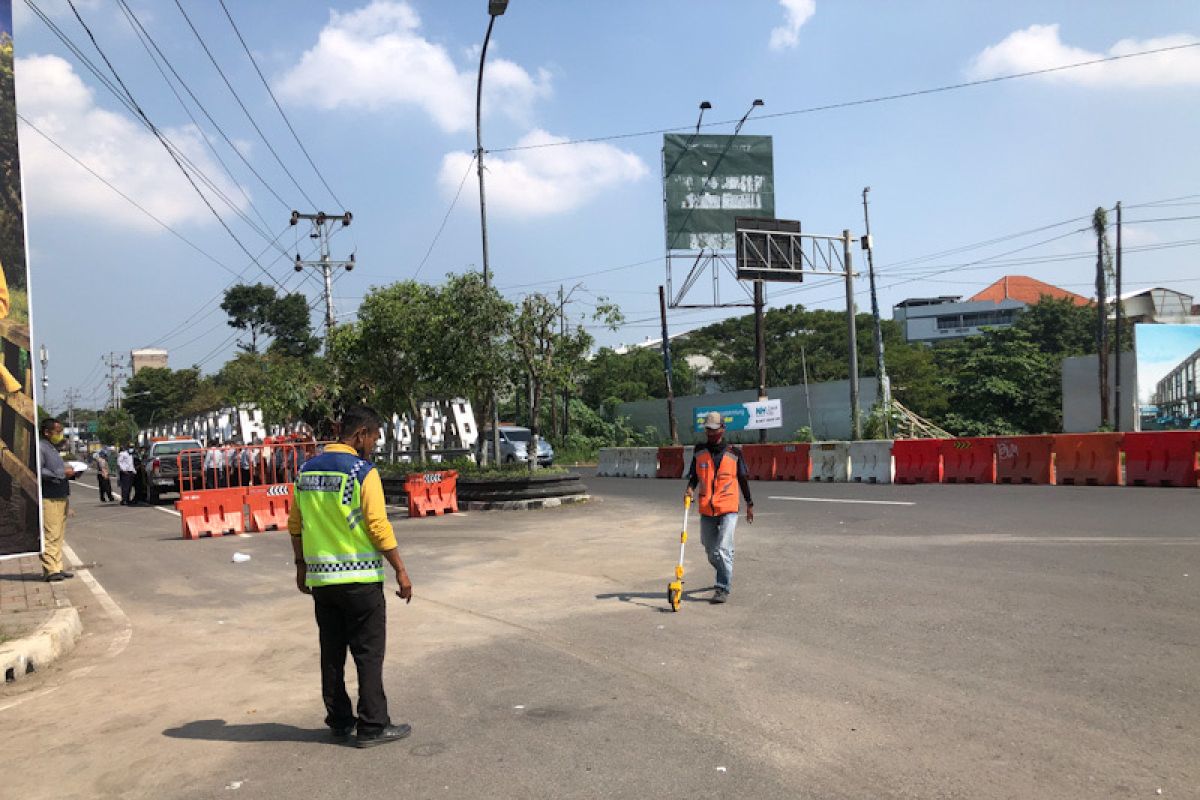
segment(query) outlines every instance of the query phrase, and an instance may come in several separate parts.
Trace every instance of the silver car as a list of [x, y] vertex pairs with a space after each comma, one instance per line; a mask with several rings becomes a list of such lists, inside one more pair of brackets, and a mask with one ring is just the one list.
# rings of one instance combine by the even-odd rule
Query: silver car
[[[531, 429], [515, 426], [500, 426], [498, 430], [500, 435], [500, 457], [488, 459], [502, 463], [529, 463], [529, 448], [532, 437]], [[542, 466], [552, 466], [554, 458], [554, 451], [548, 440], [539, 436], [537, 451], [537, 465]], [[493, 453], [492, 432], [488, 430], [482, 432], [480, 437], [481, 449], [485, 446], [490, 457]]]

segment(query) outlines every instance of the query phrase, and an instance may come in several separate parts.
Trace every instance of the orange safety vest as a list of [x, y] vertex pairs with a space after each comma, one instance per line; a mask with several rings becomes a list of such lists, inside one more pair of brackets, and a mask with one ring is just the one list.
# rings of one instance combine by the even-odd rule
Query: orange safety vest
[[712, 454], [706, 449], [702, 449], [696, 456], [696, 472], [699, 488], [699, 510], [703, 516], [717, 516], [730, 513], [737, 513], [739, 509], [738, 484], [737, 476], [738, 458], [732, 447], [727, 447], [715, 468]]

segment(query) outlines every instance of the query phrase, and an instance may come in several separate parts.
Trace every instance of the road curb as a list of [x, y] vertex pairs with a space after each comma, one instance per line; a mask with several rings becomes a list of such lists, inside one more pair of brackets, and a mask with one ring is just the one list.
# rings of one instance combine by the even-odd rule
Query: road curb
[[522, 510], [532, 510], [557, 507], [566, 504], [573, 504], [586, 502], [591, 499], [590, 495], [581, 494], [559, 497], [512, 501], [471, 501], [459, 504], [462, 509], [468, 511], [486, 511], [503, 510], [507, 511]]
[[82, 623], [77, 610], [72, 605], [55, 609], [50, 619], [31, 635], [0, 645], [0, 667], [3, 671], [6, 684], [20, 680], [30, 673], [43, 670], [57, 659], [71, 652], [82, 635]]

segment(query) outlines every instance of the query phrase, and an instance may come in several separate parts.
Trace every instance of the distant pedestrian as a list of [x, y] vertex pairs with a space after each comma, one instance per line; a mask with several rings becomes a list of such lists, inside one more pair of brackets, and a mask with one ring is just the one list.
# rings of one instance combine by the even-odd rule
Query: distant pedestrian
[[110, 469], [108, 461], [108, 454], [107, 450], [102, 448], [94, 457], [96, 468], [96, 473], [100, 499], [102, 503], [115, 501], [112, 489]]
[[43, 523], [43, 545], [41, 559], [44, 581], [55, 582], [74, 577], [73, 573], [63, 570], [62, 553], [69, 505], [70, 481], [75, 475], [73, 468], [65, 464], [58, 449], [64, 438], [62, 422], [53, 418], [47, 418], [40, 423], [39, 451]]
[[747, 523], [753, 523], [754, 516], [753, 503], [748, 484], [749, 476], [741, 451], [724, 440], [725, 427], [721, 414], [713, 410], [706, 415], [704, 425], [706, 441], [695, 446], [685, 497], [692, 497], [695, 489], [699, 487], [698, 506], [701, 516], [702, 541], [709, 560], [716, 571], [715, 590], [710, 602], [725, 603], [730, 593], [734, 558], [734, 535], [739, 509], [738, 487], [745, 497], [747, 504]]
[[225, 468], [225, 454], [223, 449], [217, 444], [209, 442], [204, 452], [203, 465], [206, 475], [205, 488], [210, 489], [224, 488], [225, 484], [223, 472]]
[[242, 445], [236, 452], [237, 453], [239, 481], [238, 485], [243, 487], [251, 485], [253, 457], [251, 448], [245, 444], [244, 440], [239, 440], [239, 444]]
[[120, 505], [127, 506], [132, 504], [133, 485], [136, 475], [136, 469], [131, 444], [118, 451], [117, 461], [118, 469], [118, 479], [121, 495]]
[[[381, 422], [378, 413], [362, 405], [347, 410], [343, 418], [339, 441], [303, 465], [295, 487], [295, 500], [288, 522], [296, 565], [296, 583], [300, 591], [313, 596], [321, 653], [322, 691], [326, 712], [325, 721], [336, 740], [346, 740], [357, 726], [357, 747], [369, 747], [407, 737], [412, 730], [408, 724], [393, 725], [389, 716], [382, 675], [386, 640], [386, 601], [383, 589], [385, 559], [393, 569], [399, 585], [398, 596], [410, 603], [413, 588], [399, 554], [394, 533], [389, 522], [379, 473], [365, 457], [374, 445]], [[357, 719], [345, 687], [344, 674], [347, 648], [354, 658], [358, 677]]]

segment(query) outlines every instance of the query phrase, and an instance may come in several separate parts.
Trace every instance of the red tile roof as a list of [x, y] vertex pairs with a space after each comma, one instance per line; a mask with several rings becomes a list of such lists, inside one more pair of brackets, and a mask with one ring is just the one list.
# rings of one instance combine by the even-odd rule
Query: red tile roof
[[1036, 304], [1044, 294], [1057, 299], [1068, 299], [1078, 306], [1090, 304], [1090, 299], [1026, 276], [1005, 276], [972, 297], [970, 301], [991, 301], [996, 302], [1007, 299], [1015, 300], [1029, 304]]

